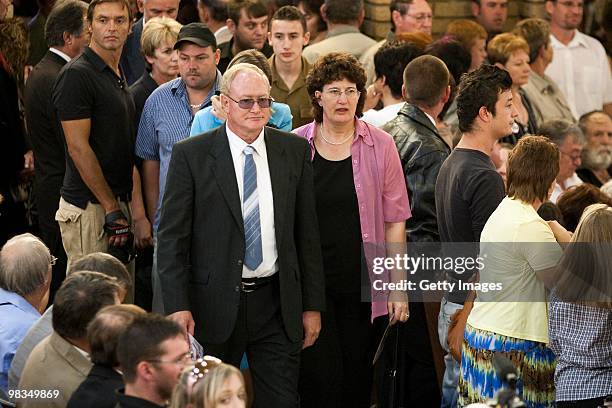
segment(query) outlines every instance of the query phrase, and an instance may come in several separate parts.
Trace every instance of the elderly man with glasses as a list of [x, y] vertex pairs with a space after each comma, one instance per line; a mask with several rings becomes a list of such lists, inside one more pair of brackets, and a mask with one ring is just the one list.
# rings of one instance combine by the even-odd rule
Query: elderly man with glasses
[[576, 171], [581, 165], [581, 155], [585, 142], [583, 133], [578, 125], [564, 119], [548, 120], [542, 124], [539, 129], [539, 134], [543, 135], [549, 138], [552, 142], [556, 144], [560, 152], [559, 171], [554, 185], [554, 189], [550, 197], [551, 202], [556, 203], [559, 197], [569, 188], [583, 183]]
[[56, 258], [50, 254], [48, 249], [41, 240], [30, 234], [23, 234], [14, 237], [5, 243], [0, 252], [0, 393], [8, 391], [8, 372], [15, 353], [30, 327], [39, 319], [48, 302], [52, 271]]
[[305, 139], [266, 126], [271, 114], [270, 84], [266, 75], [254, 65], [241, 63], [228, 68], [222, 79], [220, 100], [227, 119], [225, 124], [206, 133], [189, 138], [174, 145], [169, 167], [158, 232], [158, 268], [166, 314], [199, 341], [207, 352], [237, 367], [245, 351], [253, 376], [255, 406], [276, 407], [295, 407], [299, 405], [297, 390], [300, 350], [314, 344], [320, 329], [320, 312], [324, 306], [324, 283], [318, 227], [316, 221], [313, 176], [309, 147]]

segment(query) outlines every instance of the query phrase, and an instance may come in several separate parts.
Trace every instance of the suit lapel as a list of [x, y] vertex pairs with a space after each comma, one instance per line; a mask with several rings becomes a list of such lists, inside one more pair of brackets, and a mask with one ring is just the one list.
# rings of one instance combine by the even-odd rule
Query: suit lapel
[[239, 193], [234, 166], [225, 128], [224, 124], [218, 128], [214, 136], [216, 139], [215, 147], [210, 151], [215, 161], [212, 169], [219, 188], [241, 232], [244, 234], [244, 224], [243, 220]]
[[273, 197], [275, 236], [278, 247], [282, 241], [283, 223], [285, 215], [286, 205], [286, 200], [288, 189], [289, 175], [287, 171], [286, 160], [284, 146], [273, 136], [269, 134], [270, 131], [266, 128], [264, 134], [266, 145]]

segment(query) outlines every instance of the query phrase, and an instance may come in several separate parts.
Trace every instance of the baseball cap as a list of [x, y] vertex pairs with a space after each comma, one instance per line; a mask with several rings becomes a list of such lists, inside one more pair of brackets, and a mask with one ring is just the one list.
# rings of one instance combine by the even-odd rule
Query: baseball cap
[[207, 26], [202, 23], [194, 22], [183, 26], [180, 31], [176, 42], [173, 49], [179, 49], [181, 42], [190, 42], [202, 47], [212, 46], [213, 50], [217, 48], [216, 40], [214, 35]]

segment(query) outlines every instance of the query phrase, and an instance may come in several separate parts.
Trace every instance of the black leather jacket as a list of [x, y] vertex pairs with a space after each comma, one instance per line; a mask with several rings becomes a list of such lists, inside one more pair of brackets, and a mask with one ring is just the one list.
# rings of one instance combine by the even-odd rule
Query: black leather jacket
[[412, 216], [407, 222], [407, 240], [413, 242], [434, 242], [440, 240], [437, 223], [435, 199], [435, 184], [441, 165], [450, 153], [450, 148], [442, 139], [433, 123], [419, 108], [407, 102], [395, 118], [384, 125], [383, 129], [393, 137], [400, 156], [405, 176], [410, 202]]

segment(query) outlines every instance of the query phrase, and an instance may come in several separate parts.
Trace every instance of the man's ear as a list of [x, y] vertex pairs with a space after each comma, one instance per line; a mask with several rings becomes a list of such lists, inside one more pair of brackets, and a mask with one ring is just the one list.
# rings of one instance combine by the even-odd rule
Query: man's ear
[[310, 32], [306, 32], [304, 35], [304, 42], [303, 46], [309, 45], [308, 44], [310, 40]]
[[489, 122], [492, 115], [491, 114], [485, 106], [481, 106], [479, 109], [478, 113], [478, 117], [484, 122], [487, 123]]
[[328, 22], [328, 21], [326, 13], [326, 6], [324, 3], [322, 6], [321, 4], [320, 11], [321, 17], [327, 24]]
[[363, 23], [365, 18], [365, 10], [362, 6], [362, 8], [359, 15], [358, 20], [358, 24], [359, 28]]
[[137, 7], [140, 13], [144, 13], [144, 0], [138, 0], [136, 1]]
[[553, 13], [554, 9], [554, 2], [550, 0], [547, 0], [545, 3], [545, 11], [550, 15]]
[[235, 34], [236, 26], [235, 22], [231, 19], [229, 17], [226, 21], [226, 25], [229, 31], [233, 34]]
[[450, 98], [451, 92], [451, 87], [452, 86], [448, 85], [443, 95], [441, 103], [446, 104]]
[[500, 64], [502, 63], [496, 62], [494, 65], [499, 68], [505, 70], [505, 69], [504, 65]]
[[272, 38], [272, 34], [273, 33], [269, 32], [267, 34], [267, 40], [269, 45], [272, 46], [271, 40]]
[[407, 94], [405, 84], [402, 84], [401, 91], [402, 89], [402, 96], [403, 100], [407, 100]]
[[398, 23], [400, 22], [401, 18], [401, 14], [399, 10], [393, 10], [391, 14], [391, 18], [393, 22], [393, 26], [396, 27], [398, 27]]
[[215, 51], [214, 60], [215, 58], [215, 65], [219, 65], [218, 64], [220, 60], [220, 50], [218, 47]]
[[475, 1], [471, 1], [470, 4], [471, 8], [471, 12], [474, 17], [477, 17], [480, 13], [480, 6]]

